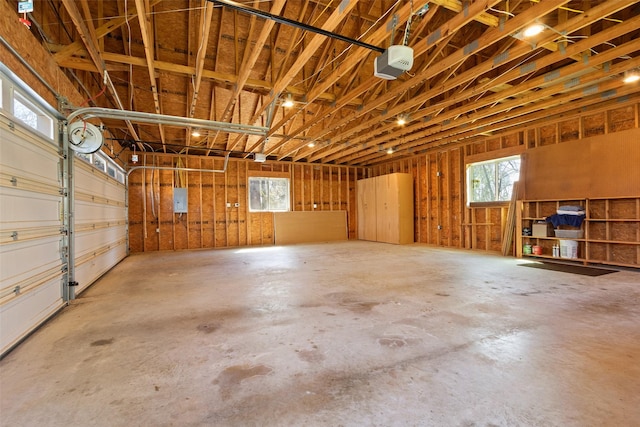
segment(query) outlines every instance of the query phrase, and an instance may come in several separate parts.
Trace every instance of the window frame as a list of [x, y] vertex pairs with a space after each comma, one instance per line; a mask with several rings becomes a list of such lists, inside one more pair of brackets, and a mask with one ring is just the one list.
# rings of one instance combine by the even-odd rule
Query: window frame
[[[289, 176], [273, 176], [257, 175], [253, 175], [248, 177], [247, 182], [247, 201], [248, 211], [251, 213], [280, 212], [287, 212], [291, 211], [291, 181]], [[268, 182], [276, 180], [286, 182], [286, 209], [271, 209], [269, 205], [266, 209], [254, 209], [252, 206], [252, 180], [259, 180]]]
[[[472, 181], [471, 170], [478, 165], [494, 164], [494, 174], [493, 178], [494, 194], [499, 194], [499, 180], [495, 179], [498, 172], [497, 164], [515, 160], [519, 160], [518, 173], [519, 176], [522, 165], [522, 157], [520, 153], [483, 160], [473, 161], [466, 164], [465, 171], [466, 193], [467, 207], [481, 207], [504, 206], [508, 205], [511, 201], [512, 195], [506, 200], [477, 201], [473, 200], [474, 194], [474, 185]], [[519, 180], [517, 179], [511, 182], [516, 182]]]

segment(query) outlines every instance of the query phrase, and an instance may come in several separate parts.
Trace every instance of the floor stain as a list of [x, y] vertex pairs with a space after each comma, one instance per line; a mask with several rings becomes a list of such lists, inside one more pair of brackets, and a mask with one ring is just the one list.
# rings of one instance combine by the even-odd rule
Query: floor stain
[[377, 341], [379, 345], [390, 348], [397, 348], [404, 347], [407, 343], [408, 342], [404, 339], [399, 337], [387, 337], [383, 338], [379, 338]]
[[322, 362], [325, 358], [324, 354], [316, 348], [310, 350], [296, 350], [298, 357], [302, 360], [309, 363], [317, 363]]
[[446, 297], [450, 296], [450, 294], [444, 293], [437, 293], [434, 295]]
[[93, 346], [104, 346], [112, 344], [114, 342], [114, 338], [109, 338], [111, 339], [102, 339], [94, 341], [89, 345]]
[[210, 323], [206, 323], [200, 324], [197, 326], [197, 330], [208, 334], [214, 332], [220, 328], [220, 324], [216, 322], [212, 322]]
[[228, 399], [236, 388], [240, 386], [241, 382], [247, 379], [258, 376], [265, 376], [271, 373], [273, 370], [272, 368], [264, 365], [248, 366], [250, 365], [234, 365], [223, 370], [212, 383], [219, 386], [221, 395], [223, 399]]

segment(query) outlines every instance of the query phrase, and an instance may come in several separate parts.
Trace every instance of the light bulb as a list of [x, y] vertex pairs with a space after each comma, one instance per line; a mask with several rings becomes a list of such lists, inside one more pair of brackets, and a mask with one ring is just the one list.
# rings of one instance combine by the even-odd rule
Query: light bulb
[[526, 28], [523, 32], [523, 36], [526, 37], [533, 37], [541, 33], [545, 28], [545, 26], [541, 24], [534, 24]]
[[283, 103], [283, 107], [288, 108], [289, 108], [293, 107], [294, 103], [293, 99], [292, 99], [291, 95], [288, 95], [286, 99]]
[[194, 129], [191, 134], [192, 136], [197, 137], [201, 136], [200, 132], [196, 129]]
[[625, 76], [623, 80], [624, 83], [632, 83], [636, 82], [640, 80], [640, 73], [637, 71], [633, 71], [625, 73]]

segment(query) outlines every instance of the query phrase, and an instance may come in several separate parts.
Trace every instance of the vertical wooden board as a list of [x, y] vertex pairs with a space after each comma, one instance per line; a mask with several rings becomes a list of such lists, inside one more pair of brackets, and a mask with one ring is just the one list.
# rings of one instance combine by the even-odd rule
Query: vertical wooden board
[[[146, 207], [145, 221], [146, 223], [146, 234], [144, 237], [144, 251], [154, 251], [159, 250], [160, 246], [159, 233], [155, 231], [159, 229], [158, 209], [159, 197], [158, 171], [150, 170], [143, 170], [146, 177], [143, 183], [143, 190], [145, 191]], [[143, 230], [145, 226], [143, 222]]]
[[332, 194], [331, 190], [332, 178], [332, 171], [330, 166], [324, 166], [322, 169], [322, 182], [321, 180], [322, 189], [321, 193], [322, 197], [321, 204], [317, 207], [322, 210], [332, 210]]
[[227, 246], [239, 246], [239, 211], [242, 207], [236, 207], [234, 203], [240, 203], [239, 196], [239, 185], [237, 173], [238, 173], [239, 162], [236, 160], [230, 160], [228, 166], [226, 174], [226, 185], [227, 203], [231, 203], [231, 207], [227, 208], [228, 215], [227, 220], [227, 231], [228, 239]]
[[429, 165], [428, 156], [420, 156], [418, 161], [419, 181], [420, 192], [418, 216], [418, 225], [419, 229], [420, 243], [428, 243], [429, 232], [428, 228], [429, 202], [430, 193], [428, 183], [428, 177]]
[[[322, 166], [318, 165], [313, 165], [312, 168], [312, 175], [313, 179], [312, 184], [312, 191], [310, 199], [310, 203], [308, 209], [312, 211], [315, 210], [319, 210], [322, 204], [322, 183], [323, 179], [322, 170]], [[315, 204], [318, 208], [313, 208]]]
[[503, 209], [500, 207], [495, 207], [489, 209], [492, 224], [490, 233], [491, 239], [489, 250], [494, 251], [502, 251], [502, 240], [503, 230], [502, 226], [503, 220]]
[[274, 228], [273, 213], [261, 213], [262, 227], [262, 245], [272, 245], [275, 243], [274, 238]]
[[227, 247], [227, 212], [228, 208], [226, 206], [226, 179], [227, 173], [222, 174], [216, 174], [214, 177], [214, 195], [215, 199], [214, 208], [215, 223], [214, 234], [214, 247]]
[[248, 229], [248, 199], [249, 201], [248, 192], [248, 183], [246, 161], [239, 161], [237, 171], [238, 203], [239, 201], [241, 207], [237, 208], [238, 216], [238, 229], [239, 241], [238, 245], [245, 246], [248, 244], [248, 237], [247, 233]]
[[303, 165], [296, 165], [292, 165], [293, 169], [293, 199], [291, 205], [291, 209], [295, 211], [299, 211], [303, 210], [303, 201], [304, 179], [304, 169]]
[[456, 247], [461, 247], [461, 231], [458, 225], [462, 222], [461, 197], [460, 191], [461, 175], [461, 162], [462, 150], [459, 148], [450, 150], [449, 163], [449, 175], [450, 179], [449, 192], [449, 199], [450, 213], [449, 222], [450, 226], [451, 246]]
[[349, 168], [347, 171], [347, 175], [345, 180], [348, 190], [345, 196], [347, 199], [347, 208], [348, 214], [347, 218], [349, 230], [349, 239], [357, 239], [357, 201], [356, 199], [357, 195], [356, 184], [358, 177], [364, 178], [364, 169], [358, 168]]
[[478, 209], [473, 209], [473, 214], [475, 217], [475, 223], [480, 225], [476, 225], [476, 237], [474, 247], [476, 249], [485, 249], [488, 247], [488, 243], [486, 239], [487, 233], [485, 233], [486, 225], [490, 220], [486, 215], [486, 210], [482, 208]]
[[[164, 250], [185, 249], [182, 247], [176, 247], [174, 244], [174, 225], [173, 202], [173, 171], [160, 170], [155, 172], [159, 177], [160, 186], [159, 189], [159, 204], [157, 204], [158, 213], [158, 217], [160, 225], [159, 240], [159, 249]], [[160, 159], [160, 165], [170, 167], [171, 165], [170, 160]]]
[[[215, 202], [214, 179], [214, 173], [207, 172], [203, 172], [201, 179], [202, 202], [200, 207], [202, 219], [202, 248], [210, 248], [214, 247], [214, 229], [215, 223], [214, 208]], [[201, 162], [201, 166], [203, 169], [214, 170], [214, 164], [213, 159], [203, 158]]]
[[[191, 171], [186, 173], [187, 186], [188, 190], [188, 212], [186, 215], [188, 219], [188, 249], [202, 248], [203, 246], [201, 229], [203, 224], [202, 213], [202, 172]], [[184, 161], [186, 167], [196, 169], [201, 169], [200, 159], [191, 157]]]
[[131, 173], [128, 180], [128, 203], [129, 239], [129, 248], [132, 253], [144, 251], [143, 242], [144, 237], [143, 230], [143, 195], [142, 179], [144, 170], [138, 170]]
[[248, 213], [247, 219], [249, 224], [249, 233], [248, 240], [250, 245], [262, 245], [262, 222], [261, 213]]
[[303, 173], [303, 186], [302, 191], [301, 206], [303, 211], [310, 210], [313, 194], [313, 165], [302, 165]]

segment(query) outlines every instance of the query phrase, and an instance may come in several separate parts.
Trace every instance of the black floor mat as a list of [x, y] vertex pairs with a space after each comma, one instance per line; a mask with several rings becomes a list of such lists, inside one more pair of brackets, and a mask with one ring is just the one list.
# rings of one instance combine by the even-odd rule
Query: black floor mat
[[619, 270], [614, 270], [602, 268], [598, 268], [568, 264], [554, 263], [540, 263], [536, 262], [534, 263], [518, 264], [521, 266], [569, 273], [590, 276], [599, 276], [616, 272]]

